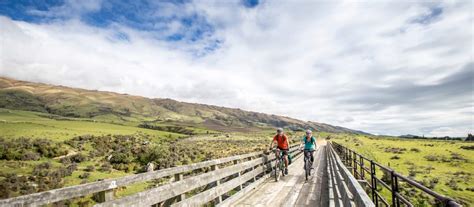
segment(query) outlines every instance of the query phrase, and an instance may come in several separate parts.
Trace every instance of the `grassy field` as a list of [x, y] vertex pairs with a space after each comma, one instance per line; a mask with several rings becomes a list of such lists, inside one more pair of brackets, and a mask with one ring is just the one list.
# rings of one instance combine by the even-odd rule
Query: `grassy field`
[[[247, 132], [221, 132], [208, 129], [203, 125], [190, 122], [177, 122], [146, 120], [147, 128], [139, 127], [143, 122], [132, 117], [125, 119], [111, 115], [91, 119], [81, 118], [69, 118], [43, 113], [4, 109], [0, 109], [0, 197], [5, 198], [84, 183], [96, 181], [100, 179], [116, 177], [142, 172], [147, 164], [151, 162], [159, 169], [239, 154], [266, 150], [274, 133], [273, 129], [252, 130]], [[324, 138], [329, 137], [333, 140], [367, 156], [382, 164], [387, 165], [405, 175], [409, 176], [441, 193], [470, 205], [474, 204], [474, 199], [472, 174], [474, 151], [460, 148], [464, 146], [474, 146], [474, 144], [457, 141], [442, 141], [401, 139], [342, 134], [319, 133], [319, 137]], [[153, 182], [136, 184], [116, 191], [116, 196], [123, 196], [144, 190], [153, 184]], [[74, 200], [75, 204], [93, 205], [94, 201], [89, 197]], [[293, 143], [299, 141], [301, 133], [288, 132]]]
[[[332, 140], [338, 143], [350, 148], [383, 165], [388, 166], [406, 176], [410, 177], [442, 194], [449, 196], [469, 206], [474, 205], [474, 181], [473, 177], [474, 169], [474, 143], [469, 143], [461, 141], [426, 140], [404, 139], [389, 137], [377, 137], [358, 135], [335, 135], [331, 135]], [[460, 148], [463, 147], [470, 146], [471, 150]]]
[[[143, 171], [148, 162], [153, 162], [158, 169], [181, 165], [233, 155], [265, 150], [268, 146], [274, 131], [264, 130], [257, 132], [248, 133], [236, 132], [220, 132], [208, 129], [200, 125], [194, 125], [187, 123], [159, 122], [150, 122], [154, 126], [166, 131], [138, 127], [141, 123], [134, 120], [124, 120], [111, 116], [98, 119], [68, 118], [37, 112], [33, 112], [5, 109], [0, 109], [0, 176], [0, 197], [4, 198], [96, 181], [100, 179], [118, 177]], [[117, 196], [127, 195], [144, 190], [154, 183], [140, 183], [116, 191]], [[89, 197], [73, 201], [77, 203], [93, 204], [95, 202]]]

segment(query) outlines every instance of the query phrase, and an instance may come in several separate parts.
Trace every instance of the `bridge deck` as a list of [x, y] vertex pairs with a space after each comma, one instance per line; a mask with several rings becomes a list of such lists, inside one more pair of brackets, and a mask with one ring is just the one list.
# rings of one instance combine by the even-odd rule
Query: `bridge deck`
[[274, 179], [268, 179], [261, 185], [250, 192], [245, 196], [236, 201], [236, 202], [230, 206], [328, 206], [328, 194], [325, 179], [326, 163], [325, 148], [321, 147], [327, 143], [323, 142], [319, 142], [317, 151], [315, 152], [314, 173], [307, 182], [305, 179], [303, 167], [304, 163], [302, 156], [295, 160], [293, 164], [289, 166], [289, 176], [280, 177], [279, 182], [275, 182]]

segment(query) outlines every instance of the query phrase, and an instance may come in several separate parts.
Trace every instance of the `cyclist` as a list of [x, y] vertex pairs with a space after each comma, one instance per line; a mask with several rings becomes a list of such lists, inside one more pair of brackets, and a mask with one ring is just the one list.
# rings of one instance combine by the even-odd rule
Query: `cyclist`
[[[306, 157], [310, 157], [311, 162], [312, 164], [314, 162], [314, 158], [313, 154], [316, 148], [316, 138], [312, 136], [312, 131], [308, 129], [306, 132], [306, 134], [303, 138], [300, 147], [301, 150], [304, 144], [304, 156]], [[313, 167], [310, 168], [313, 169]]]
[[[285, 165], [285, 174], [288, 175], [288, 158], [289, 142], [288, 137], [283, 133], [283, 129], [282, 128], [278, 128], [277, 130], [277, 134], [274, 136], [270, 146], [271, 151], [272, 150], [275, 142], [277, 142], [277, 147], [279, 150], [283, 155], [283, 157]], [[277, 153], [274, 155], [278, 158], [280, 155]]]

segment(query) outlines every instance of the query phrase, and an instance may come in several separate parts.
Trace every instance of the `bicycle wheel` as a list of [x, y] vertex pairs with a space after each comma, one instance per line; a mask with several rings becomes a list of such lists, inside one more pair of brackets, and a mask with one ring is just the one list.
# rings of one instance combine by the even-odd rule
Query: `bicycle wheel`
[[304, 164], [305, 172], [305, 176], [307, 182], [309, 175], [308, 162], [306, 158], [304, 161], [305, 162]]
[[281, 174], [284, 176], [286, 176], [285, 169], [285, 167], [283, 159], [280, 161], [281, 165], [280, 163]]
[[274, 174], [275, 182], [277, 182], [279, 178], [279, 168], [278, 170], [279, 165], [279, 161], [277, 159], [275, 165], [274, 170]]

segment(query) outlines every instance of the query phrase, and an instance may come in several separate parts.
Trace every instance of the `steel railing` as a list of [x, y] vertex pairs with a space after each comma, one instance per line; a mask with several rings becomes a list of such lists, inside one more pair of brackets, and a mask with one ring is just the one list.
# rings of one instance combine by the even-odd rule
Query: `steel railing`
[[[433, 197], [436, 202], [436, 205], [442, 206], [455, 207], [462, 206], [453, 199], [440, 194], [432, 190], [413, 180], [398, 173], [394, 170], [388, 167], [382, 165], [350, 149], [332, 141], [330, 143], [342, 159], [344, 164], [349, 168], [356, 179], [366, 182], [366, 184], [369, 188], [367, 190], [376, 206], [394, 206], [399, 207], [402, 203], [407, 206], [414, 206], [410, 201], [400, 193], [400, 188], [399, 181], [402, 181], [415, 188]], [[391, 203], [379, 193], [376, 186], [382, 186], [390, 192], [391, 196]], [[377, 168], [390, 176], [390, 182], [386, 182], [377, 177]], [[370, 178], [365, 175], [368, 174]]]

